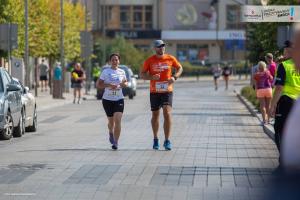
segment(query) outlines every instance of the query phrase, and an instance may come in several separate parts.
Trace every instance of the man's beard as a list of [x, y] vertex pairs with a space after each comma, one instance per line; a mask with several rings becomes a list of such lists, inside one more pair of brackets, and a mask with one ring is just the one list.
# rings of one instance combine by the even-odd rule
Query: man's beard
[[156, 51], [156, 54], [159, 55], [163, 55], [165, 53], [162, 51]]

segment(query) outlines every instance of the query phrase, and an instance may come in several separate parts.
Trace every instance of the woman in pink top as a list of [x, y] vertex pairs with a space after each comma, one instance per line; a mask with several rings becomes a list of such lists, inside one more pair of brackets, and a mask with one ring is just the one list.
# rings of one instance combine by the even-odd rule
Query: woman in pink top
[[258, 70], [254, 76], [254, 77], [256, 84], [256, 89], [257, 89], [256, 93], [260, 103], [260, 110], [262, 115], [263, 121], [264, 124], [269, 123], [269, 109], [272, 96], [272, 83], [273, 77], [269, 71], [269, 70], [266, 69], [266, 63], [262, 61], [261, 60], [258, 64]]
[[273, 77], [275, 77], [276, 69], [276, 64], [273, 60], [273, 55], [271, 53], [267, 53], [265, 57], [266, 61], [268, 65], [268, 67], [267, 65], [269, 71]]

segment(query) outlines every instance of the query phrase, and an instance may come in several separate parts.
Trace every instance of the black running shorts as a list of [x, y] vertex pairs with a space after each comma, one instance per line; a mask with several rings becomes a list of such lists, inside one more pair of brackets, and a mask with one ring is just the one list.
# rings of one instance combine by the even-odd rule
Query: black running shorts
[[168, 105], [172, 107], [173, 94], [172, 92], [168, 92], [166, 93], [150, 93], [150, 97], [151, 111], [156, 111], [158, 110], [165, 105]]
[[103, 107], [106, 113], [107, 117], [113, 117], [113, 116], [115, 112], [119, 112], [123, 113], [124, 109], [124, 99], [121, 99], [117, 101], [112, 101], [104, 99], [102, 99], [102, 101]]

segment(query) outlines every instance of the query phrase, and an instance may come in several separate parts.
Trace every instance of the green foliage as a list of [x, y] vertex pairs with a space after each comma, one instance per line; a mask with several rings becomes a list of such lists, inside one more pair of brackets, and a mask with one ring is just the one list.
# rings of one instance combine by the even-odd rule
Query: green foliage
[[95, 45], [94, 48], [94, 53], [96, 57], [93, 62], [97, 62], [102, 65], [106, 64], [102, 62], [102, 59], [104, 55], [103, 51], [105, 46], [105, 60], [107, 61], [110, 54], [113, 53], [119, 53], [121, 57], [121, 64], [123, 64], [131, 67], [134, 72], [134, 73], [138, 73], [144, 62], [151, 54], [151, 52], [146, 52], [138, 49], [134, 47], [134, 45], [126, 40], [122, 37], [117, 37], [116, 39], [103, 41], [102, 39], [97, 40]]
[[[277, 27], [280, 26], [284, 25], [288, 25], [290, 23], [248, 23], [247, 26], [247, 49], [249, 50], [249, 54], [248, 57], [251, 63], [256, 63], [260, 60], [264, 60], [264, 55], [269, 52], [274, 54], [276, 58], [278, 55], [282, 54], [282, 53], [277, 46]], [[268, 4], [269, 5], [295, 5], [299, 4], [299, 0], [270, 0]]]
[[259, 109], [259, 102], [256, 96], [256, 91], [250, 86], [246, 86], [242, 88], [241, 91], [241, 95], [243, 96], [249, 101], [258, 109]]
[[[60, 48], [59, 50], [60, 36], [60, 0], [28, 0], [29, 30], [29, 55], [33, 57], [50, 57], [55, 59], [59, 58]], [[79, 3], [75, 5], [67, 1], [64, 1], [64, 23], [65, 21], [64, 32], [65, 58], [69, 60], [75, 59], [75, 58], [80, 56], [80, 32], [84, 27], [85, 12], [83, 7]], [[24, 5], [24, 0], [0, 0], [0, 23], [14, 23], [18, 24], [18, 48], [12, 52], [14, 56], [22, 57], [24, 55], [25, 41], [25, 28]]]

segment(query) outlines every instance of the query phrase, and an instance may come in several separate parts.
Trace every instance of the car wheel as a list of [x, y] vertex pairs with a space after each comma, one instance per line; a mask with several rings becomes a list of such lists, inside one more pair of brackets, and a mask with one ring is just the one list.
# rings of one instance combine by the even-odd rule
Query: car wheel
[[33, 117], [33, 121], [32, 126], [28, 126], [26, 129], [26, 131], [31, 132], [35, 132], [37, 129], [37, 114], [36, 109], [35, 107]]
[[25, 132], [25, 113], [22, 109], [21, 114], [21, 115], [18, 126], [14, 129], [13, 134], [14, 137], [21, 137]]
[[135, 96], [131, 93], [130, 95], [129, 93], [129, 99], [133, 99], [134, 97]]
[[10, 112], [8, 112], [5, 117], [5, 122], [3, 130], [2, 130], [0, 135], [1, 139], [8, 140], [12, 137], [13, 129], [13, 123], [12, 118]]

